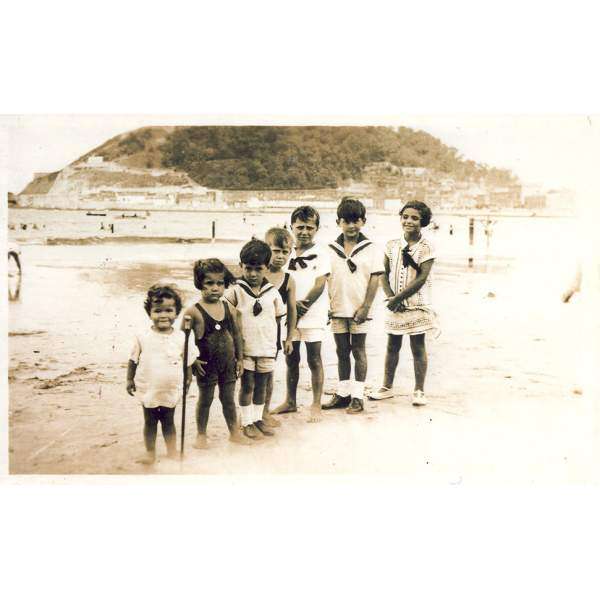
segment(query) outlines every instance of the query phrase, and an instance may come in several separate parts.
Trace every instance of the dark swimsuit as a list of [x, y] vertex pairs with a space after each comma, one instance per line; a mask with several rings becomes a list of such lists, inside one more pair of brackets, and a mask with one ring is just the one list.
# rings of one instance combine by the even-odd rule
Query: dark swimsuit
[[217, 321], [198, 303], [194, 304], [200, 312], [204, 320], [204, 334], [202, 338], [196, 341], [201, 360], [207, 362], [204, 366], [205, 375], [201, 376], [196, 372], [198, 386], [205, 386], [235, 382], [237, 378], [236, 371], [235, 348], [233, 337], [233, 324], [232, 317], [227, 304], [223, 302], [225, 313], [223, 320]]

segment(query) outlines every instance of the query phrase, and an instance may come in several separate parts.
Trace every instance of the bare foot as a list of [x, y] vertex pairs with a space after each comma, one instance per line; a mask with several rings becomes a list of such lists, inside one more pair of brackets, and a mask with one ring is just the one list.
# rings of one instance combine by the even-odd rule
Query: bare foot
[[156, 460], [156, 456], [154, 452], [146, 452], [146, 454], [137, 460], [136, 461], [137, 463], [145, 465], [149, 465], [154, 464], [155, 460]]
[[199, 449], [207, 449], [208, 447], [207, 436], [204, 434], [198, 434], [195, 441], [193, 445], [194, 448]]
[[180, 455], [179, 454], [176, 449], [177, 448], [169, 448], [167, 452], [167, 458], [174, 460], [178, 459]]
[[263, 413], [263, 417], [262, 419], [267, 426], [270, 427], [280, 427], [281, 423], [278, 419], [276, 419], [267, 412], [265, 410], [265, 413]]
[[321, 405], [319, 404], [312, 404], [310, 410], [310, 415], [308, 421], [310, 423], [315, 423], [321, 421]]
[[252, 441], [249, 438], [245, 437], [238, 432], [234, 432], [236, 433], [231, 434], [229, 438], [229, 441], [237, 444], [249, 446], [252, 445]]
[[286, 401], [278, 407], [272, 410], [270, 414], [282, 414], [294, 412], [297, 412], [297, 408], [296, 404]]

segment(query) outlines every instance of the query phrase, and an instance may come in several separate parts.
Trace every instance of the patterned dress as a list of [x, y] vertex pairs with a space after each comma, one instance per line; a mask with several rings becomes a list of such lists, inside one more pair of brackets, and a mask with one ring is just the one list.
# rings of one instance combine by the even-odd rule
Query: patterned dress
[[[438, 336], [440, 332], [436, 313], [432, 310], [432, 273], [430, 272], [425, 284], [414, 294], [404, 301], [405, 310], [395, 312], [385, 309], [385, 332], [394, 335], [414, 335], [426, 333]], [[419, 273], [415, 267], [419, 267], [422, 263], [435, 258], [435, 252], [431, 243], [428, 239], [422, 236], [418, 242], [410, 247], [404, 238], [392, 240], [387, 243], [385, 249], [385, 254], [389, 261], [390, 270], [389, 281], [392, 291], [396, 294], [401, 292], [412, 283]]]

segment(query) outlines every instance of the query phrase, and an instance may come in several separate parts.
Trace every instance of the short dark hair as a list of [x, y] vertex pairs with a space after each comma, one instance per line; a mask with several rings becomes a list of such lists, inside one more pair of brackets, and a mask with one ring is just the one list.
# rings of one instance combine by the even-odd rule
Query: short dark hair
[[175, 289], [175, 288], [168, 285], [155, 284], [149, 288], [144, 304], [145, 310], [149, 316], [153, 304], [162, 304], [163, 300], [167, 299], [171, 299], [175, 301], [176, 314], [178, 315], [182, 308], [182, 300], [180, 294]]
[[271, 250], [268, 244], [261, 240], [253, 239], [244, 245], [240, 252], [240, 261], [243, 264], [258, 265], [269, 265], [271, 258]]
[[207, 259], [201, 259], [195, 262], [193, 267], [194, 283], [196, 289], [201, 290], [205, 279], [208, 273], [223, 273], [225, 283], [225, 287], [227, 287], [236, 280], [233, 275], [227, 268], [222, 261], [217, 258], [209, 258]]
[[411, 208], [417, 210], [420, 214], [420, 222], [422, 227], [426, 227], [431, 222], [432, 216], [432, 212], [430, 208], [423, 202], [415, 200], [411, 200], [406, 203], [400, 210], [399, 215], [402, 215], [407, 208]]
[[311, 219], [315, 219], [316, 226], [319, 227], [320, 221], [320, 215], [316, 209], [308, 205], [304, 205], [296, 208], [292, 213], [291, 217], [291, 221], [292, 225], [296, 220], [307, 222]]
[[273, 227], [268, 230], [265, 235], [265, 242], [268, 243], [270, 239], [273, 244], [278, 247], [283, 248], [287, 245], [292, 246], [293, 244], [293, 237], [290, 232], [286, 229], [277, 227]]
[[337, 215], [338, 219], [343, 219], [347, 222], [355, 222], [360, 219], [365, 220], [366, 218], [366, 209], [363, 203], [359, 200], [351, 196], [344, 196], [341, 200], [337, 208]]

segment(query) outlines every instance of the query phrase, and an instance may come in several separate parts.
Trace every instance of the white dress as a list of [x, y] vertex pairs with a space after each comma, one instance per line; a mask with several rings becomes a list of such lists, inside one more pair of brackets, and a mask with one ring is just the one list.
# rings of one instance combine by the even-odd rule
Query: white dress
[[[425, 283], [415, 294], [404, 300], [405, 310], [398, 312], [393, 312], [385, 308], [385, 332], [394, 335], [415, 335], [427, 333], [437, 337], [440, 333], [437, 316], [432, 307], [432, 274], [431, 271]], [[398, 294], [411, 284], [418, 275], [417, 270], [410, 265], [404, 266], [402, 254], [404, 249], [408, 244], [404, 238], [388, 241], [385, 248], [385, 254], [389, 261], [390, 270], [389, 277], [389, 283], [394, 294]], [[431, 243], [428, 239], [422, 236], [418, 242], [408, 249], [408, 253], [416, 264], [420, 265], [429, 260], [435, 259], [435, 252]]]

